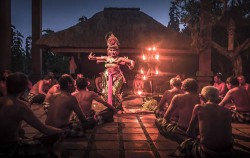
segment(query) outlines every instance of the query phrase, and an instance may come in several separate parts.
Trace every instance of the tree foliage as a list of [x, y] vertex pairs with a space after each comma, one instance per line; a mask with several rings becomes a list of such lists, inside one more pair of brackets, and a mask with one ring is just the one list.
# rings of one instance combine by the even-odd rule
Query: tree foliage
[[177, 2], [176, 1], [172, 1], [171, 3], [172, 7], [171, 5], [169, 13], [170, 21], [168, 23], [168, 27], [174, 30], [179, 32], [180, 30], [180, 26], [179, 28], [180, 23], [180, 19], [178, 10], [177, 6]]
[[[32, 61], [31, 51], [32, 45], [32, 37], [30, 36], [26, 37], [25, 42], [25, 47], [23, 47], [23, 42], [24, 36], [14, 27], [16, 26], [12, 26], [12, 44], [11, 48], [12, 56], [12, 70], [13, 72], [18, 71], [28, 74], [31, 72], [31, 63], [36, 61]], [[68, 73], [68, 69], [69, 57], [60, 55], [54, 53], [49, 50], [43, 50], [42, 55], [42, 70], [44, 74], [51, 71], [56, 72], [60, 74], [64, 73]], [[45, 36], [55, 31], [48, 29], [45, 30], [43, 30], [43, 36]]]
[[[178, 11], [179, 11], [178, 15], [180, 16], [180, 22], [184, 24], [185, 27], [184, 32], [189, 33], [193, 41], [191, 45], [196, 48], [197, 52], [202, 52], [202, 50], [209, 46], [210, 47], [209, 43], [205, 40], [203, 40], [202, 31], [200, 24], [201, 20], [201, 5], [205, 6], [211, 4], [212, 8], [211, 10], [203, 10], [205, 14], [211, 18], [209, 23], [207, 23], [210, 27], [214, 28], [218, 23], [220, 23], [223, 18], [230, 13], [233, 15], [237, 13], [239, 19], [249, 19], [250, 15], [250, 0], [190, 0], [176, 0]], [[242, 74], [242, 60], [241, 56], [242, 56], [241, 52], [247, 52], [244, 50], [249, 50], [250, 44], [249, 33], [245, 33], [246, 30], [237, 28], [234, 39], [235, 47], [232, 51], [227, 48], [229, 44], [228, 41], [228, 30], [229, 24], [221, 28], [217, 32], [213, 31], [212, 38], [212, 46], [213, 50], [212, 54], [215, 53], [219, 53], [221, 57], [226, 58], [231, 63], [233, 71], [232, 74], [237, 75]], [[217, 63], [223, 64], [222, 60], [217, 55], [213, 59], [212, 64]], [[223, 36], [221, 32], [226, 32]], [[207, 20], [206, 18], [202, 20]], [[218, 67], [223, 67], [222, 65]], [[248, 27], [250, 26], [248, 23]], [[211, 66], [215, 68], [217, 67]]]
[[22, 42], [23, 35], [17, 30], [16, 30], [15, 26], [12, 25], [11, 27], [12, 31], [12, 43], [11, 48], [12, 58], [11, 56], [12, 64], [12, 71], [18, 71], [25, 72], [25, 71], [24, 67], [26, 63], [25, 62], [25, 52], [23, 48], [22, 49], [23, 41]]

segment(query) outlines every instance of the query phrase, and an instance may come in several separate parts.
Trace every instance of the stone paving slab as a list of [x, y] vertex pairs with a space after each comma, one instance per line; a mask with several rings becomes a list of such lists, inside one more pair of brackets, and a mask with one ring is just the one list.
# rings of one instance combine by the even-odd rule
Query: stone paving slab
[[[151, 158], [166, 158], [171, 157], [170, 154], [177, 148], [178, 144], [174, 141], [159, 134], [159, 132], [154, 123], [156, 117], [151, 113], [132, 113], [126, 114], [114, 115], [114, 122], [105, 124], [86, 131], [85, 137], [81, 138], [66, 139], [55, 144], [55, 153], [60, 157], [65, 157], [76, 158], [80, 157], [89, 158]], [[235, 139], [234, 153], [233, 157], [248, 158], [250, 157], [250, 124], [232, 124], [234, 137]], [[32, 109], [39, 119], [44, 122], [46, 116], [41, 105], [32, 105]], [[31, 138], [36, 135], [39, 134], [38, 131], [28, 125], [24, 122], [22, 126], [25, 131], [25, 136]], [[132, 103], [127, 100], [126, 101], [132, 108]]]

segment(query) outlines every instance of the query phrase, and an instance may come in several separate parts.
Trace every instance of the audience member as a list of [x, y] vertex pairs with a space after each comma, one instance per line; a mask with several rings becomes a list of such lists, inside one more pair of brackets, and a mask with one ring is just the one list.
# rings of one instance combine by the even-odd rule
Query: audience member
[[228, 90], [226, 85], [224, 81], [223, 83], [222, 76], [222, 74], [220, 73], [216, 73], [214, 76], [214, 84], [213, 86], [219, 90], [219, 95], [222, 100]]
[[[57, 84], [53, 85], [48, 91], [46, 94], [44, 101], [42, 104], [43, 104], [44, 112], [45, 110], [46, 114], [49, 107], [50, 103], [49, 105], [49, 100], [51, 96], [54, 96], [52, 95], [60, 92], [60, 86], [58, 82]], [[73, 80], [72, 76], [68, 74], [64, 74], [61, 76], [68, 76], [72, 78], [72, 80]], [[73, 92], [74, 87], [72, 90]]]
[[[186, 138], [186, 130], [187, 130], [194, 106], [200, 102], [199, 96], [197, 92], [198, 88], [198, 85], [196, 80], [192, 78], [188, 78], [183, 81], [182, 88], [184, 90], [184, 94], [178, 94], [174, 96], [166, 112], [162, 121], [161, 120], [157, 120], [156, 124], [160, 131], [165, 135], [171, 137], [180, 143], [181, 142]], [[177, 115], [178, 120], [176, 121], [178, 122], [174, 121], [171, 122], [171, 118], [173, 114]]]
[[47, 93], [47, 91], [45, 91], [46, 87], [50, 85], [51, 85], [51, 77], [50, 75], [46, 75], [43, 79], [39, 81], [35, 84], [32, 87], [28, 95], [28, 99], [29, 103], [34, 104], [32, 103], [36, 103], [40, 104], [43, 103], [44, 100]]
[[[219, 98], [219, 91], [215, 87], [211, 86], [207, 86], [202, 89], [201, 94], [201, 99], [204, 104], [197, 104], [194, 108], [191, 120], [188, 128], [187, 133], [190, 137], [190, 139], [186, 139], [180, 146], [174, 154], [177, 156], [176, 154], [181, 153], [185, 153], [187, 157], [198, 157], [205, 158], [230, 157], [233, 145], [232, 133], [231, 118], [231, 112], [227, 109], [218, 105], [217, 102]], [[199, 128], [199, 137], [197, 137], [196, 129], [197, 125]]]
[[229, 90], [226, 94], [226, 95], [223, 99], [219, 104], [220, 106], [224, 106], [228, 103], [232, 103], [234, 106], [234, 108], [231, 108], [232, 113], [233, 112], [232, 116], [233, 122], [250, 122], [250, 99], [247, 92], [243, 87], [239, 86], [239, 83], [236, 77], [230, 76], [232, 77], [228, 77], [226, 81], [226, 84]]
[[243, 86], [242, 87], [247, 90], [247, 91], [250, 98], [250, 84], [248, 83], [246, 83], [245, 79], [246, 78], [242, 75], [238, 76], [237, 78], [239, 82], [239, 86]]
[[142, 92], [144, 88], [144, 81], [142, 75], [138, 73], [138, 75], [137, 73], [133, 81], [133, 88], [134, 94], [136, 94], [140, 93], [140, 90]]
[[171, 89], [165, 91], [162, 98], [161, 99], [159, 103], [156, 111], [155, 112], [156, 116], [159, 117], [163, 117], [164, 113], [165, 113], [168, 106], [169, 106], [172, 99], [176, 94], [181, 94], [185, 92], [181, 89], [182, 83], [182, 82], [180, 78], [178, 78], [174, 77], [176, 78], [171, 78], [170, 81], [170, 87]]
[[[88, 83], [87, 79], [83, 78], [80, 78], [76, 80], [76, 83], [78, 91], [74, 92], [73, 95], [74, 96], [75, 96], [79, 104], [81, 109], [85, 115], [88, 121], [89, 120], [95, 120], [98, 125], [99, 125], [103, 123], [113, 121], [113, 116], [115, 108], [116, 107], [114, 107], [105, 101], [93, 91], [88, 91], [87, 88]], [[108, 108], [104, 110], [97, 114], [95, 112], [92, 108], [92, 101], [95, 100], [98, 102], [102, 103], [103, 105], [107, 107]]]
[[[21, 122], [24, 121], [33, 127], [41, 132], [46, 135], [50, 135], [59, 134], [62, 132], [61, 129], [55, 128], [48, 125], [44, 125], [35, 115], [28, 106], [26, 102], [20, 100], [20, 96], [22, 96], [26, 89], [28, 85], [28, 79], [26, 75], [19, 72], [10, 74], [7, 78], [6, 82], [7, 88], [7, 95], [0, 98], [0, 129], [1, 127], [0, 134], [0, 156], [3, 157], [21, 157], [19, 156], [28, 157], [31, 155], [35, 157], [37, 155], [43, 155], [47, 153], [44, 153], [46, 149], [42, 146], [37, 147], [40, 144], [35, 141], [31, 140], [21, 141], [18, 134], [21, 127]], [[23, 150], [28, 148], [26, 147], [29, 146], [29, 150]]]
[[[74, 80], [69, 76], [62, 76], [59, 80], [60, 90], [61, 91], [57, 93], [52, 95], [48, 101], [50, 104], [49, 109], [48, 107], [47, 117], [45, 121], [45, 124], [49, 125], [66, 130], [66, 137], [80, 137], [84, 136], [84, 131], [87, 127], [86, 121], [87, 123], [87, 121], [82, 111], [81, 110], [79, 105], [75, 97], [71, 95], [71, 91], [72, 93], [74, 89]], [[73, 111], [78, 117], [80, 121], [76, 122], [71, 122], [70, 119]]]

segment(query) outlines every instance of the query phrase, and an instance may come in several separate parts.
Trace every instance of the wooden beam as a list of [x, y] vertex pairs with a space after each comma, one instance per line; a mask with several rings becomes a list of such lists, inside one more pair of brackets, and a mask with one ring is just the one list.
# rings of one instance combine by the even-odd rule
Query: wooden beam
[[[65, 48], [59, 47], [61, 48], [51, 48], [51, 51], [57, 53], [88, 53], [93, 52], [97, 54], [100, 53], [106, 53], [107, 51], [107, 49], [105, 48]], [[161, 54], [187, 54], [198, 55], [197, 53], [189, 49], [157, 49], [157, 51]], [[136, 49], [128, 48], [120, 48], [120, 53], [142, 53], [143, 51], [145, 52], [146, 50], [139, 49], [135, 48]]]

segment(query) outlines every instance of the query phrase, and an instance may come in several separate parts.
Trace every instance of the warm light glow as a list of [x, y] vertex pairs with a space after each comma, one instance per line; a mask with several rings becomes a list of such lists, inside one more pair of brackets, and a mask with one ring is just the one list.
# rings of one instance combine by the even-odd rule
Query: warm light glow
[[96, 107], [96, 104], [93, 104], [93, 107]]
[[143, 53], [142, 59], [145, 60], [146, 60], [146, 57]]
[[156, 70], [155, 73], [157, 75], [160, 73], [158, 72], [160, 71]]
[[146, 76], [144, 74], [143, 79], [144, 80], [146, 80]]
[[139, 90], [137, 93], [137, 94], [141, 95], [143, 92]]
[[141, 74], [145, 74], [144, 73], [143, 69], [139, 70], [141, 71]]
[[156, 60], [159, 60], [159, 54], [156, 54], [155, 57]]
[[153, 51], [157, 50], [155, 49], [157, 48], [153, 47]]

